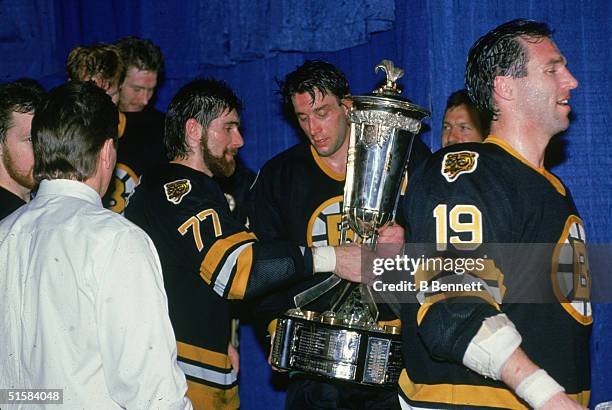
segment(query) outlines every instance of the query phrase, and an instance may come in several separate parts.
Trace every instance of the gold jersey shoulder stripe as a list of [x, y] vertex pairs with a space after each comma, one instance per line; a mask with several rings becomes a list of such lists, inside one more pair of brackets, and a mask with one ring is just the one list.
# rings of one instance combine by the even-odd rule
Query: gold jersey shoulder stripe
[[[413, 382], [408, 375], [406, 369], [403, 369], [399, 380], [399, 384], [402, 392], [409, 399], [416, 402], [441, 403], [451, 405], [479, 406], [510, 409], [529, 409], [529, 407], [511, 391], [507, 389], [487, 386], [451, 384], [418, 384]], [[587, 406], [589, 401], [590, 391], [587, 390], [576, 394], [568, 394], [568, 396], [582, 405]]]
[[216, 283], [220, 272], [224, 269], [233, 269], [233, 266], [224, 266], [227, 258], [240, 246], [256, 241], [257, 239], [253, 232], [242, 231], [237, 233], [216, 241], [208, 251], [205, 256], [200, 268], [200, 275], [208, 285], [214, 284], [217, 289], [221, 292], [221, 296], [225, 295], [225, 290], [229, 284], [232, 298], [239, 298], [243, 297], [251, 270], [253, 258], [252, 251], [252, 247], [248, 246], [244, 247], [242, 252], [237, 256], [236, 265], [236, 273], [231, 279], [229, 274], [223, 278], [224, 283]]

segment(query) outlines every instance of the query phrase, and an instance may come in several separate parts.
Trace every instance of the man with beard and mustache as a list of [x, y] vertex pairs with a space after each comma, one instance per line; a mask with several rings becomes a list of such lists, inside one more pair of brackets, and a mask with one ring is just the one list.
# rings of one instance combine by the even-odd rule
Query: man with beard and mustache
[[0, 219], [2, 219], [30, 200], [30, 193], [35, 186], [35, 182], [32, 173], [34, 162], [30, 132], [32, 120], [35, 108], [42, 98], [43, 91], [18, 80], [14, 82], [1, 85], [0, 92]]
[[[231, 215], [226, 199], [213, 176], [228, 176], [234, 173], [236, 152], [244, 143], [239, 130], [241, 103], [234, 93], [225, 83], [212, 79], [196, 79], [180, 89], [169, 105], [165, 126], [165, 144], [172, 162], [151, 173], [145, 174], [126, 211], [126, 216], [146, 231], [153, 239], [161, 259], [171, 318], [177, 339], [179, 365], [186, 374], [189, 388], [188, 395], [196, 408], [239, 408], [236, 370], [228, 353], [230, 334], [230, 301], [251, 298], [287, 282], [307, 279], [317, 272], [335, 272], [338, 276], [354, 281], [361, 281], [359, 244], [345, 245], [341, 247], [304, 248], [282, 241], [262, 242]], [[397, 241], [402, 228], [394, 227], [381, 232], [381, 241]]]

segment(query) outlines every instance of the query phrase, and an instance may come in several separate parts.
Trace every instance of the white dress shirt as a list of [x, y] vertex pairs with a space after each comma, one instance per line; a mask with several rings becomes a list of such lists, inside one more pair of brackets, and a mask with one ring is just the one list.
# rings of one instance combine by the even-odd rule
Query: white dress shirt
[[169, 318], [159, 259], [151, 240], [142, 230], [121, 216], [103, 208], [98, 193], [83, 183], [70, 180], [44, 180], [41, 184], [36, 198], [0, 223], [0, 388], [39, 389], [63, 389], [63, 406], [51, 406], [55, 408], [88, 409], [191, 409], [191, 404], [185, 396], [187, 388], [185, 377], [176, 364], [176, 343]]

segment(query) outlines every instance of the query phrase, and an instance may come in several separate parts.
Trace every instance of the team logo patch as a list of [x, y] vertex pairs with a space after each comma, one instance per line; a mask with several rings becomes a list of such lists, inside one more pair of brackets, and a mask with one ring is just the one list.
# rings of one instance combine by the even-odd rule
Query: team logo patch
[[443, 157], [441, 172], [442, 174], [448, 182], [454, 182], [461, 174], [474, 172], [477, 167], [479, 153], [469, 151], [461, 151], [459, 152], [449, 152]]
[[592, 320], [592, 313], [590, 300], [591, 294], [591, 277], [587, 253], [585, 234], [581, 219], [572, 215], [567, 220], [563, 234], [553, 254], [552, 275], [553, 289], [562, 306], [574, 319], [583, 324], [590, 324]]
[[191, 190], [191, 182], [187, 179], [181, 179], [168, 183], [164, 185], [164, 189], [167, 200], [175, 204], [179, 204], [185, 195], [186, 196]]

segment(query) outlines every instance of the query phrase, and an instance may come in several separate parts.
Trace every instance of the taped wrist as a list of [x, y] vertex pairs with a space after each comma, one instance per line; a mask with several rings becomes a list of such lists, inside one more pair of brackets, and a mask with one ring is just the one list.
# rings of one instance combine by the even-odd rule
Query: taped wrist
[[504, 313], [488, 318], [484, 320], [479, 330], [469, 344], [463, 357], [463, 364], [472, 370], [484, 376], [497, 380], [501, 380], [501, 371], [508, 357], [518, 348], [521, 343], [522, 339], [520, 335], [513, 324]]
[[539, 408], [557, 393], [566, 391], [561, 385], [559, 385], [544, 369], [539, 369], [534, 372], [524, 379], [516, 388], [516, 394], [528, 403], [532, 408], [537, 409]]
[[330, 246], [325, 246], [321, 247], [312, 247], [313, 263], [313, 269], [314, 273], [329, 272], [334, 272], [336, 265], [336, 256], [334, 248]]

